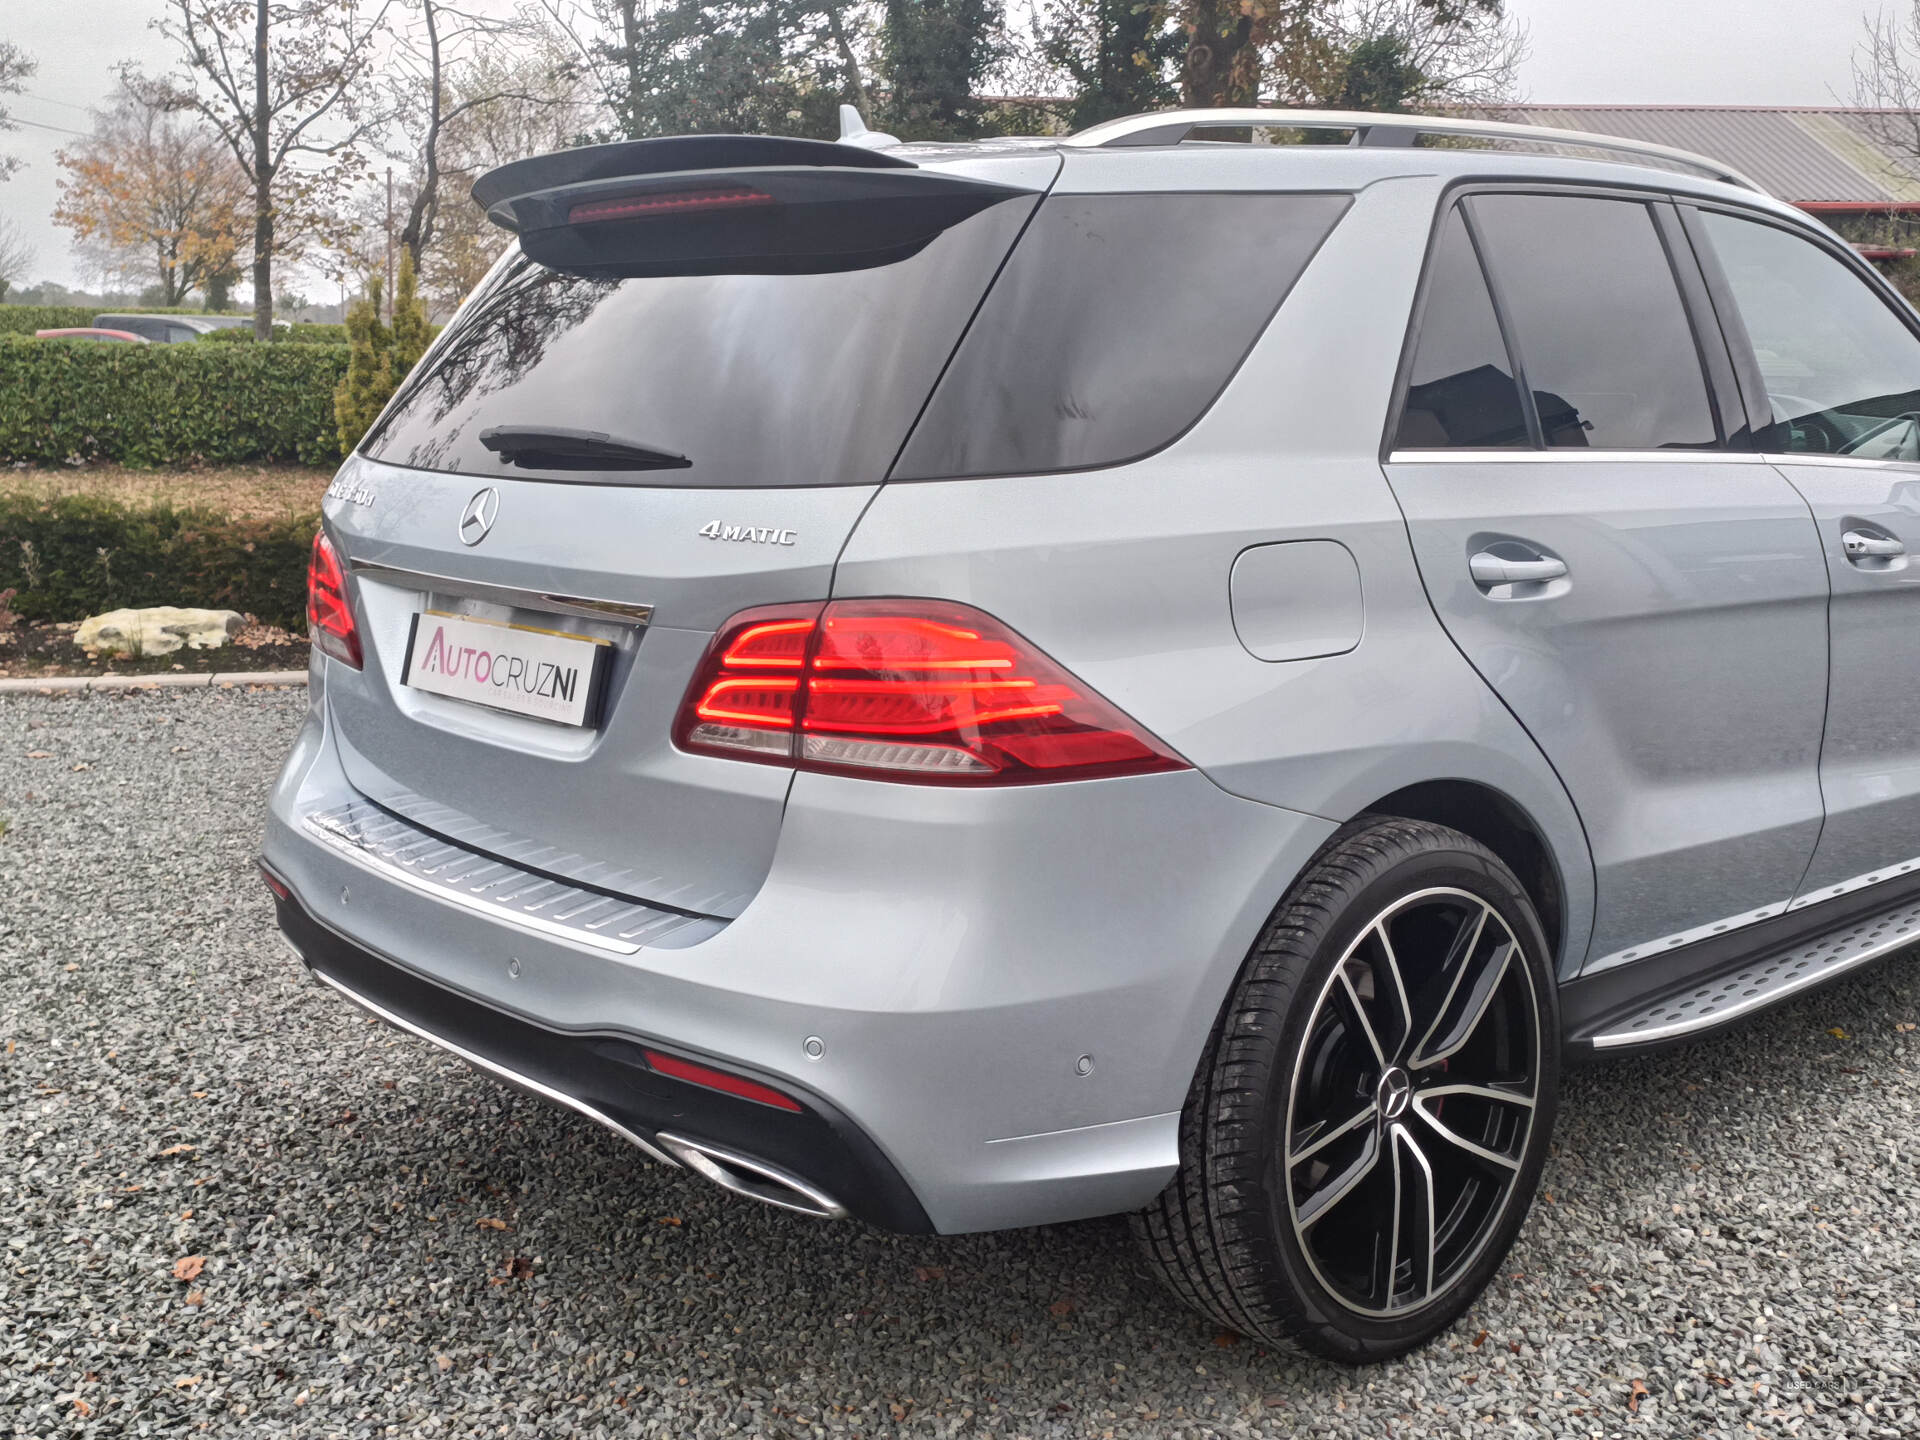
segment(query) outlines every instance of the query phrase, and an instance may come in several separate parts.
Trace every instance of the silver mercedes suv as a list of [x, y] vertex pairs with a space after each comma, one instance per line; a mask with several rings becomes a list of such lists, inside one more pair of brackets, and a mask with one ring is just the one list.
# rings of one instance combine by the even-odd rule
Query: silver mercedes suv
[[1149, 1260], [1181, 1297], [1235, 1331], [1353, 1362], [1399, 1353], [1444, 1328], [1489, 1280], [1522, 1223], [1545, 1159], [1562, 1067], [1715, 1031], [1920, 937], [1920, 509], [1920, 319], [1836, 237], [1712, 160], [1611, 138], [1403, 116], [1204, 110], [1126, 118], [1065, 139], [938, 145], [708, 136], [635, 141], [535, 157], [485, 175], [474, 197], [514, 239], [330, 487], [311, 565], [312, 708], [272, 797], [263, 860], [283, 932], [318, 979], [372, 1012], [733, 1192], [796, 1211], [941, 1234], [1131, 1212]]

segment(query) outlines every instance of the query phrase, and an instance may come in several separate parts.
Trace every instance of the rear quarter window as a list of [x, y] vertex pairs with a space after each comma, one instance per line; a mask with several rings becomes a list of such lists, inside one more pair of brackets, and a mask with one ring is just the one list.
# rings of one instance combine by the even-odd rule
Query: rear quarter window
[[1045, 200], [982, 305], [893, 472], [895, 480], [1019, 474], [1101, 467], [1140, 458], [1177, 438], [1211, 406], [1351, 201], [1345, 194], [1139, 193], [1116, 195], [1054, 195]]

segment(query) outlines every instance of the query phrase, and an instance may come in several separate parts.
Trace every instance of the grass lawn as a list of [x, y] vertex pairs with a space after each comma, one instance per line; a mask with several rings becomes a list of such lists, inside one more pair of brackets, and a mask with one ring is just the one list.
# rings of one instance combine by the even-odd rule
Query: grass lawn
[[88, 493], [135, 505], [165, 502], [179, 506], [204, 505], [239, 518], [266, 518], [317, 510], [333, 472], [327, 469], [287, 466], [234, 465], [162, 470], [143, 470], [108, 464], [79, 467], [0, 467], [0, 491], [51, 496]]

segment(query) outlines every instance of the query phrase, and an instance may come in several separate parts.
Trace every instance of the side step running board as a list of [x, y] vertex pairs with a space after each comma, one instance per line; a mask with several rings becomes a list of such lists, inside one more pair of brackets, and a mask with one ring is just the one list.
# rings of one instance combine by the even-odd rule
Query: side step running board
[[1638, 1012], [1608, 1017], [1586, 1039], [1596, 1051], [1662, 1043], [1700, 1034], [1781, 1002], [1798, 993], [1823, 984], [1883, 956], [1920, 941], [1920, 901], [1910, 901], [1782, 950], [1770, 951], [1653, 999]]

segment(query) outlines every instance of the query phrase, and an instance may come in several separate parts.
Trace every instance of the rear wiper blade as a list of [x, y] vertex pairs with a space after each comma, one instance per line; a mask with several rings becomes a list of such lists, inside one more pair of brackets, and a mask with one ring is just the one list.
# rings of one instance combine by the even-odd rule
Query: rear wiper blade
[[508, 463], [527, 468], [553, 470], [648, 470], [689, 468], [692, 462], [683, 454], [610, 436], [606, 433], [569, 428], [507, 425], [487, 428], [478, 435], [481, 444]]

